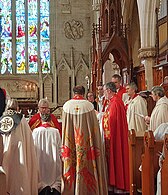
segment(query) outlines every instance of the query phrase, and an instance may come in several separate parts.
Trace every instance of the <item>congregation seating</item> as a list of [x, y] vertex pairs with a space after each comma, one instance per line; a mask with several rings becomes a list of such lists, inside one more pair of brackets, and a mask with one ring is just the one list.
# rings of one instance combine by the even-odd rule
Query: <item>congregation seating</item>
[[164, 152], [165, 158], [162, 165], [161, 174], [161, 181], [162, 179], [161, 186], [161, 191], [162, 195], [167, 195], [168, 193], [168, 134], [165, 135], [164, 144]]
[[130, 173], [130, 195], [138, 195], [138, 189], [141, 189], [141, 173], [139, 169], [139, 168], [141, 164], [141, 156], [144, 152], [144, 147], [143, 140], [144, 132], [139, 132], [135, 133], [135, 130], [131, 130], [130, 132], [129, 130], [129, 155]]
[[159, 152], [162, 152], [163, 145], [163, 141], [156, 141], [155, 139], [152, 131], [146, 131], [144, 135], [144, 153], [142, 156], [142, 194], [154, 195], [156, 192], [156, 181], [157, 175], [159, 168]]
[[[147, 195], [153, 195], [155, 194], [156, 186], [156, 179], [157, 173], [159, 169], [158, 158], [159, 158], [158, 153], [162, 151], [163, 143], [163, 141], [155, 141], [154, 138], [153, 133], [152, 131], [142, 132], [136, 132], [135, 134], [135, 130], [131, 130], [129, 133], [129, 150], [130, 170], [130, 195], [139, 195], [141, 190], [143, 195], [149, 194]], [[142, 165], [142, 171], [139, 170], [140, 165]]]

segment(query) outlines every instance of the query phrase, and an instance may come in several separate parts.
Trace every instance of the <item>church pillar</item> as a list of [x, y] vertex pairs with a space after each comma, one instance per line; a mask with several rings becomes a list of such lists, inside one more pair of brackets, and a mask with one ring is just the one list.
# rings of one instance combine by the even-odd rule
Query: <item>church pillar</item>
[[44, 97], [43, 96], [44, 92], [43, 91], [43, 79], [42, 70], [41, 63], [38, 62], [38, 68], [39, 72], [38, 76], [39, 88], [39, 99], [46, 98]]
[[70, 86], [71, 84], [71, 88], [70, 91], [71, 89], [71, 94], [73, 94], [73, 87], [76, 85], [75, 80], [75, 70], [74, 57], [74, 50], [72, 46], [70, 50], [71, 50], [71, 72], [72, 78], [71, 76], [71, 81]]
[[43, 97], [43, 82], [42, 73], [43, 72], [39, 71], [39, 99], [42, 99]]
[[153, 85], [153, 67], [155, 63], [155, 59], [156, 53], [155, 49], [156, 39], [156, 18], [155, 11], [158, 6], [158, 0], [137, 0], [138, 9], [140, 26], [140, 31], [141, 47], [139, 50], [139, 56], [141, 60], [145, 67], [145, 80], [147, 89], [151, 89], [151, 88]]
[[56, 108], [57, 104], [57, 73], [56, 58], [56, 47], [54, 47], [53, 50], [53, 93], [52, 91], [53, 95], [53, 103]]
[[94, 20], [93, 20], [95, 24], [98, 24], [99, 23], [100, 13], [100, 7], [102, 0], [93, 0], [92, 3], [92, 5], [94, 13]]
[[58, 71], [57, 69], [56, 52], [56, 36], [57, 22], [55, 18], [57, 17], [56, 14], [57, 4], [56, 6], [57, 1], [51, 0], [50, 3], [50, 43], [51, 43], [50, 47], [51, 57], [51, 62], [50, 60], [52, 70], [53, 78], [53, 86], [52, 97], [53, 97], [52, 101], [53, 107], [57, 107], [58, 102], [57, 101], [58, 92], [57, 87], [58, 87], [57, 80]]
[[139, 50], [139, 58], [141, 59], [141, 63], [144, 64], [145, 70], [145, 81], [146, 89], [150, 90], [153, 86], [153, 67], [155, 63], [156, 52], [155, 48], [144, 48]]

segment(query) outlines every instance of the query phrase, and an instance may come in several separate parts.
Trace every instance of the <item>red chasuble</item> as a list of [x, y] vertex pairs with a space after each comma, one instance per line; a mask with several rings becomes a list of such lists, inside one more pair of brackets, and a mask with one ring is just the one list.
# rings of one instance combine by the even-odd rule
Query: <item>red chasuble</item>
[[110, 185], [123, 190], [129, 191], [129, 158], [128, 137], [128, 127], [127, 123], [125, 110], [124, 105], [121, 99], [116, 95], [114, 96], [113, 96], [109, 103], [109, 105], [104, 115], [103, 120], [103, 124], [105, 140], [105, 145], [106, 155], [108, 167], [108, 173], [109, 183]]

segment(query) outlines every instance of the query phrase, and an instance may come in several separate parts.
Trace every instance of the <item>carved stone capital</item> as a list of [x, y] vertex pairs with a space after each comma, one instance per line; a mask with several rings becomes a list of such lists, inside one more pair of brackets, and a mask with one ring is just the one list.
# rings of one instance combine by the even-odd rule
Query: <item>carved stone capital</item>
[[156, 49], [154, 48], [140, 48], [138, 52], [139, 53], [138, 56], [140, 59], [142, 58], [146, 59], [144, 58], [155, 58], [156, 56]]

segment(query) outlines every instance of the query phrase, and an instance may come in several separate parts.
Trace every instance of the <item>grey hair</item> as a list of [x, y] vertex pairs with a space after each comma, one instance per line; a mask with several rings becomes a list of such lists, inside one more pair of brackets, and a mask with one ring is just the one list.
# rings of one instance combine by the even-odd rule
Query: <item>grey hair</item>
[[154, 86], [153, 88], [152, 86], [151, 92], [155, 93], [153, 94], [160, 96], [158, 97], [163, 97], [165, 95], [165, 91], [164, 91], [163, 87], [159, 86]]
[[120, 81], [122, 80], [122, 77], [118, 74], [114, 74], [112, 77], [112, 78], [117, 79]]
[[136, 84], [133, 82], [130, 83], [126, 85], [135, 90], [136, 93], [138, 89], [138, 88]]
[[106, 89], [109, 89], [113, 92], [117, 92], [116, 86], [114, 82], [109, 82], [105, 84]]
[[49, 101], [45, 98], [42, 99], [41, 98], [38, 104], [38, 108], [39, 107], [45, 104], [49, 107]]
[[10, 99], [7, 101], [6, 110], [12, 109], [13, 110], [17, 110], [19, 106], [18, 105], [18, 101], [15, 99]]

